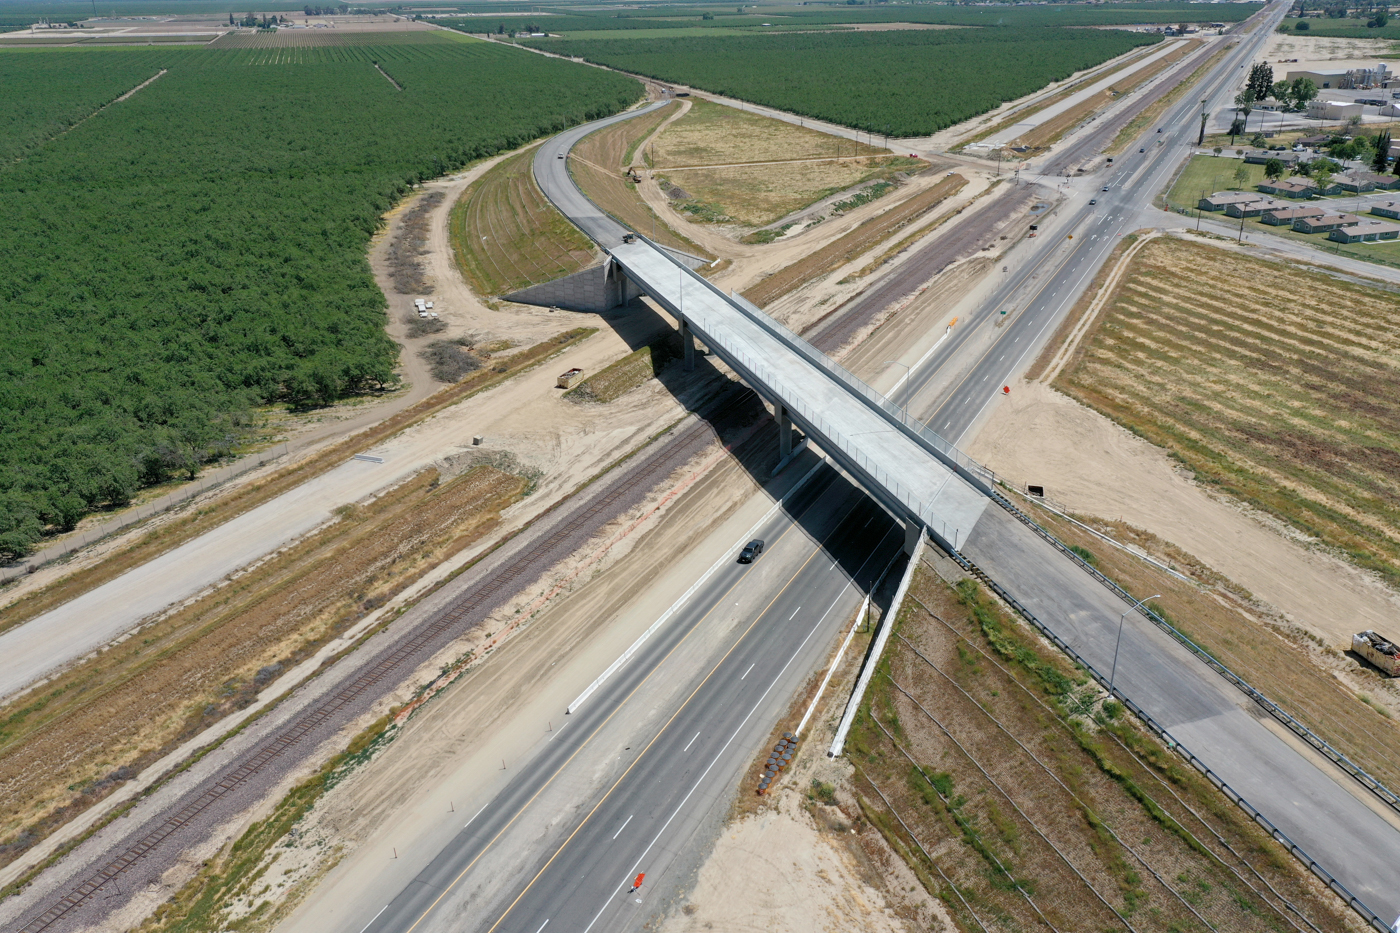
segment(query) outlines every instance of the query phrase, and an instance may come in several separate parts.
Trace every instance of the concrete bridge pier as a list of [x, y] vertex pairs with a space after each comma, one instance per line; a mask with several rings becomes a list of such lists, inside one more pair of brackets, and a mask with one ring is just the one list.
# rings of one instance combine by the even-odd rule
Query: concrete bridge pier
[[916, 552], [925, 530], [923, 526], [913, 518], [905, 520], [905, 531], [904, 552], [912, 558]]
[[779, 446], [780, 461], [786, 461], [792, 454], [793, 447], [792, 440], [793, 427], [789, 411], [783, 404], [777, 402], [775, 414], [779, 429]]
[[680, 324], [681, 337], [684, 350], [684, 370], [688, 372], [695, 371], [696, 339], [687, 321], [682, 317]]

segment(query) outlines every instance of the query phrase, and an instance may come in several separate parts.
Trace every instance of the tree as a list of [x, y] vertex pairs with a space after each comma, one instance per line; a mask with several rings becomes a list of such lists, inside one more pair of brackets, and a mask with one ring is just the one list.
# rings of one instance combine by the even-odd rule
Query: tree
[[1252, 102], [1262, 101], [1270, 95], [1273, 85], [1273, 69], [1265, 63], [1258, 63], [1252, 67], [1245, 87], [1253, 96]]
[[1307, 20], [1300, 20], [1296, 26], [1296, 31], [1307, 31], [1310, 29], [1310, 25]]
[[1216, 146], [1213, 150], [1214, 155], [1218, 158], [1223, 150], [1222, 147]]
[[1237, 187], [1243, 187], [1249, 183], [1250, 179], [1250, 173], [1248, 167], [1241, 161], [1234, 173], [1233, 177]]
[[1311, 177], [1316, 184], [1320, 193], [1325, 193], [1326, 189], [1330, 187], [1334, 172], [1330, 165], [1324, 160], [1316, 160], [1321, 164], [1316, 164], [1312, 166]]
[[1207, 121], [1209, 116], [1208, 112], [1202, 110], [1200, 121], [1200, 128], [1197, 145], [1199, 146], [1203, 144]]
[[1367, 21], [1367, 28], [1381, 28], [1386, 26], [1388, 21], [1388, 13], [1384, 10], [1379, 10]]
[[1389, 160], [1389, 153], [1391, 142], [1391, 134], [1387, 130], [1375, 139], [1372, 159], [1372, 166], [1377, 173], [1384, 174]]
[[1282, 104], [1286, 106], [1289, 100], [1290, 90], [1291, 84], [1286, 80], [1281, 80], [1274, 83], [1270, 90], [1270, 96]]
[[1276, 158], [1271, 158], [1265, 163], [1264, 170], [1265, 176], [1272, 181], [1277, 181], [1284, 173], [1285, 167], [1282, 161]]
[[1250, 138], [1250, 144], [1255, 147], [1261, 149], [1267, 147], [1267, 141], [1262, 132], [1257, 132]]
[[1304, 77], [1299, 77], [1292, 82], [1290, 90], [1290, 97], [1293, 103], [1294, 109], [1304, 109], [1307, 103], [1317, 96], [1318, 90], [1315, 84], [1311, 79]]
[[[1256, 102], [1256, 98], [1252, 90], [1248, 87], [1236, 96], [1234, 101], [1237, 111], [1242, 114], [1243, 119], [1241, 123], [1241, 128], [1240, 133], [1242, 134], [1247, 126], [1248, 118], [1252, 110], [1252, 105]], [[1231, 134], [1235, 135], [1233, 128]]]

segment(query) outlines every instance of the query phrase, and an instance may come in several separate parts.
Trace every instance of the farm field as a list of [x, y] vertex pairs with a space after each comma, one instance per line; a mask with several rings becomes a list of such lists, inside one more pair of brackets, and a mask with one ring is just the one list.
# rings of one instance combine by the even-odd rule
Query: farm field
[[306, 406], [394, 385], [397, 347], [384, 333], [385, 301], [370, 273], [365, 251], [382, 215], [411, 185], [633, 103], [642, 89], [627, 77], [477, 41], [314, 48], [0, 52], [3, 63], [36, 61], [7, 75], [6, 90], [62, 115], [86, 108], [46, 103], [73, 97], [42, 62], [57, 55], [81, 85], [91, 77], [98, 105], [129, 79], [105, 77], [123, 60], [141, 64], [142, 81], [164, 61], [167, 73], [140, 92], [62, 135], [53, 136], [0, 173], [0, 193], [10, 221], [0, 234], [0, 356], [7, 397], [0, 411], [0, 557], [26, 553], [48, 529], [68, 528], [87, 511], [122, 504], [140, 487], [189, 476], [236, 445], [249, 406], [272, 403]]
[[809, 116], [896, 137], [928, 135], [1142, 45], [1159, 42], [1161, 37], [1121, 31], [1017, 28], [825, 33], [707, 37], [699, 30], [694, 38], [658, 39], [641, 44], [627, 39], [575, 40], [531, 39], [529, 45], [662, 80], [675, 82]]
[[0, 86], [25, 89], [24, 93], [0, 94], [0, 162], [9, 162], [68, 129], [189, 54], [183, 50], [132, 50], [61, 50], [0, 54]]
[[1207, 486], [1278, 518], [1393, 583], [1400, 581], [1400, 509], [1393, 494], [1400, 476], [1400, 299], [1393, 293], [1344, 282], [1326, 275], [1274, 264], [1208, 246], [1164, 238], [1148, 244], [1137, 256], [1053, 386], [1173, 454]]
[[316, 48], [331, 47], [439, 44], [462, 41], [464, 37], [456, 37], [451, 33], [423, 28], [417, 29], [351, 31], [339, 29], [283, 29], [272, 31], [259, 31], [255, 33], [229, 33], [209, 44], [211, 48], [227, 49], [240, 48]]
[[34, 692], [0, 706], [0, 841], [0, 864], [7, 864], [48, 833], [122, 785], [144, 767], [224, 717], [252, 703], [263, 686], [446, 559], [492, 530], [502, 509], [521, 498], [528, 480], [483, 465], [453, 477], [426, 470], [365, 506], [347, 506], [339, 520], [240, 577], [237, 583], [185, 606], [120, 646], [82, 663]]
[[965, 929], [986, 926], [1033, 929], [1173, 931], [1209, 928], [1236, 931], [1286, 930], [1297, 919], [1268, 886], [1285, 894], [1315, 931], [1351, 930], [1344, 908], [1244, 814], [1136, 725], [1117, 702], [1103, 702], [1099, 687], [1006, 614], [970, 580], [953, 588], [919, 567], [884, 658], [848, 740], [847, 753], [856, 770], [849, 784], [861, 814], [877, 826], [929, 890], [940, 896]]
[[651, 114], [627, 120], [589, 135], [580, 141], [569, 155], [569, 173], [589, 198], [618, 220], [662, 244], [702, 258], [714, 258], [712, 254], [676, 231], [661, 219], [643, 200], [634, 183], [624, 173], [635, 160], [637, 147], [666, 119], [675, 113], [671, 106]]
[[888, 156], [888, 150], [846, 140], [697, 98], [688, 113], [667, 127], [645, 153], [662, 188], [674, 199], [677, 209], [703, 220], [733, 221], [752, 227], [764, 226], [829, 195], [871, 179], [886, 178], [898, 171], [916, 171], [926, 166], [920, 160]]
[[454, 206], [448, 223], [452, 246], [463, 275], [480, 296], [497, 296], [578, 271], [594, 260], [596, 251], [592, 242], [572, 225], [546, 199], [534, 181], [532, 169], [536, 148], [532, 147], [499, 163], [470, 186]]

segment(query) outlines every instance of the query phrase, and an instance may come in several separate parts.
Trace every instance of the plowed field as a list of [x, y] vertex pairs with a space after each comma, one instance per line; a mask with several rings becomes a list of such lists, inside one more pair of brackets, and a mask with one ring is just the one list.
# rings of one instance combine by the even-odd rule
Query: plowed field
[[1394, 582], [1400, 582], [1400, 304], [1400, 296], [1309, 271], [1260, 261], [1221, 249], [1164, 238], [1144, 247], [1054, 385], [1178, 457], [1205, 483], [1280, 518]]

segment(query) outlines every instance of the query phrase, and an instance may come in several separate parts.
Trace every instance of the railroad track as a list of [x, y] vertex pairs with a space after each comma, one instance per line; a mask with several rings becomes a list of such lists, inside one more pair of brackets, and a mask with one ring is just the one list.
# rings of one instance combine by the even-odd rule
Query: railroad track
[[117, 843], [115, 854], [97, 858], [98, 865], [20, 915], [18, 933], [45, 933], [78, 924], [92, 925], [116, 908], [110, 896], [102, 898], [100, 911], [94, 911], [95, 896], [124, 878], [142, 863], [152, 877], [160, 875], [189, 845], [202, 839], [229, 815], [229, 802], [245, 809], [271, 788], [324, 741], [371, 706], [376, 699], [395, 688], [433, 654], [478, 623], [548, 569], [572, 553], [606, 523], [630, 509], [657, 484], [724, 433], [750, 424], [761, 411], [754, 392], [737, 386], [718, 399], [709, 421], [697, 419], [599, 485], [593, 498], [549, 528], [549, 512], [530, 527], [540, 529], [521, 551], [505, 554], [502, 548], [478, 581], [418, 625], [408, 627], [346, 681], [255, 745], [241, 761], [233, 762], [149, 820], [150, 827]]

